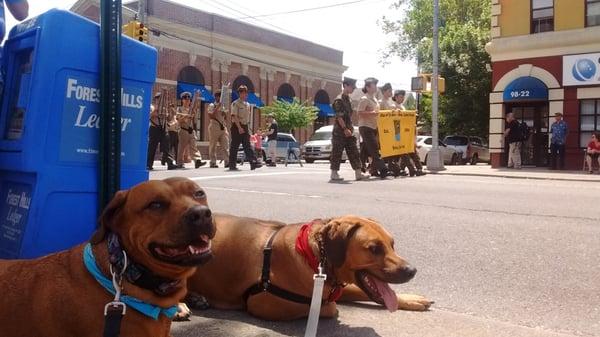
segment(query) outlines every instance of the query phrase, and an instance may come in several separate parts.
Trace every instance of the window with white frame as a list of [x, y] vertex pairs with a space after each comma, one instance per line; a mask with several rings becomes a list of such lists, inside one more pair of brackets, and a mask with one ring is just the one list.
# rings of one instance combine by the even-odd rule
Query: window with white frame
[[586, 0], [586, 25], [587, 27], [600, 25], [600, 0]]
[[539, 33], [546, 32], [554, 30], [554, 0], [532, 0], [532, 16], [531, 33]]
[[596, 131], [600, 130], [600, 99], [590, 100], [580, 100], [580, 124], [579, 122], [580, 137], [579, 146], [583, 148], [587, 146], [587, 145], [590, 140], [591, 134]]

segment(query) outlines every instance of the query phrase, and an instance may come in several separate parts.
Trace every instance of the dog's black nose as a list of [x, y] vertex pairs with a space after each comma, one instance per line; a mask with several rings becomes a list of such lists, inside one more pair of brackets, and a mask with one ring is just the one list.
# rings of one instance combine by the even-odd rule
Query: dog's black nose
[[394, 283], [404, 283], [410, 281], [415, 275], [417, 271], [417, 269], [408, 264], [400, 268], [395, 272], [393, 277]]
[[196, 205], [191, 207], [187, 210], [183, 216], [184, 223], [194, 226], [203, 226], [207, 223], [212, 223], [212, 214], [211, 210], [207, 206], [201, 205]]
[[415, 275], [417, 273], [417, 269], [411, 266], [412, 265], [408, 265], [403, 268], [403, 273], [407, 278], [412, 279]]

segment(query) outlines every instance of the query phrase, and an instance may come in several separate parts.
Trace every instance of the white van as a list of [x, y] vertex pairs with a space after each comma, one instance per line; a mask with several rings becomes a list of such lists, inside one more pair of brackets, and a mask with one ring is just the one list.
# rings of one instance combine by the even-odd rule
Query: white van
[[[330, 160], [331, 154], [332, 143], [331, 141], [332, 137], [333, 125], [327, 125], [316, 130], [312, 137], [302, 147], [302, 151], [303, 157], [307, 163], [312, 163], [316, 160]], [[358, 147], [360, 135], [359, 134], [358, 127], [354, 127], [354, 135], [356, 138]], [[347, 160], [347, 156], [344, 150], [342, 157], [343, 161]]]

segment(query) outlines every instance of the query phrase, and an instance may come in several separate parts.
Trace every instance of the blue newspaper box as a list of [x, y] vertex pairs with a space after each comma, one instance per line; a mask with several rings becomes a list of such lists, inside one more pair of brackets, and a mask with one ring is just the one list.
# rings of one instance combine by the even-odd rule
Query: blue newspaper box
[[[70, 12], [59, 10], [51, 10], [13, 28], [4, 47], [2, 66], [6, 73], [5, 85], [0, 113], [0, 258], [32, 258], [71, 247], [88, 239], [96, 228], [97, 216], [98, 168], [100, 104], [99, 76], [100, 62], [100, 32], [98, 24]], [[149, 178], [146, 167], [148, 120], [152, 88], [156, 74], [157, 53], [154, 48], [124, 36], [122, 42], [122, 107], [121, 188], [128, 188]]]

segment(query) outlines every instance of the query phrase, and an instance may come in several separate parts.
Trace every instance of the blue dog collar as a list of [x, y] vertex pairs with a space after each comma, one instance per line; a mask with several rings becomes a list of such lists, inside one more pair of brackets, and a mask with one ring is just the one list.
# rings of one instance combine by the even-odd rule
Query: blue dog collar
[[[120, 300], [126, 304], [126, 305], [147, 316], [157, 320], [161, 313], [170, 319], [177, 313], [177, 306], [173, 306], [168, 308], [163, 308], [150, 304], [149, 304], [131, 296], [123, 295]], [[97, 265], [91, 248], [91, 244], [88, 243], [84, 249], [83, 258], [85, 266], [90, 273], [98, 282], [98, 283], [110, 293], [114, 295], [116, 292], [111, 280], [104, 276]]]

